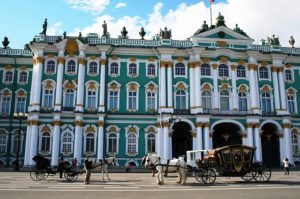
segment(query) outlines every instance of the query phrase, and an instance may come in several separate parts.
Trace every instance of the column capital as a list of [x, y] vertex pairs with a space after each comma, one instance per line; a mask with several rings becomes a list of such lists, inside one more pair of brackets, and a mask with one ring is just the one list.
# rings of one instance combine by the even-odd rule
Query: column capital
[[195, 123], [196, 128], [201, 128], [203, 125], [203, 123], [198, 121], [196, 122]]
[[210, 126], [210, 123], [208, 122], [204, 123], [203, 124], [203, 125], [205, 128]]
[[232, 66], [231, 64], [231, 69], [232, 71], [236, 70], [236, 68], [237, 66], [233, 64]]
[[99, 127], [103, 127], [104, 125], [104, 121], [103, 120], [99, 120], [97, 123], [97, 124]]
[[38, 56], [37, 58], [36, 56], [36, 63], [39, 64], [43, 63], [43, 57]]
[[157, 128], [161, 128], [161, 126], [162, 126], [160, 122], [158, 122], [155, 124]]
[[168, 62], [164, 61], [160, 61], [160, 67], [165, 67], [166, 63]]
[[218, 68], [218, 64], [214, 63], [213, 65], [212, 63], [212, 67], [214, 70]]
[[255, 124], [253, 123], [249, 123], [251, 122], [247, 123], [246, 123], [245, 127], [246, 125], [246, 128], [253, 128]]
[[31, 125], [36, 125], [36, 127], [39, 123], [39, 121], [37, 120], [31, 120]]
[[167, 62], [166, 63], [168, 68], [171, 68], [173, 64], [173, 62], [169, 61]]
[[52, 123], [52, 125], [56, 126], [60, 126], [60, 120], [53, 120]]
[[260, 126], [260, 124], [258, 123], [254, 123], [253, 126], [255, 128], [259, 128]]
[[85, 65], [86, 61], [85, 58], [79, 58], [78, 61], [79, 64]]
[[283, 129], [284, 128], [286, 128], [290, 129], [292, 125], [289, 123], [286, 123], [282, 124]]
[[188, 65], [189, 68], [195, 68], [195, 66], [194, 62], [189, 62]]
[[282, 73], [284, 70], [284, 68], [282, 67], [278, 67], [278, 73]]
[[163, 121], [162, 124], [163, 127], [169, 127], [169, 122], [165, 121]]
[[64, 64], [65, 60], [64, 57], [59, 57], [58, 60], [59, 65], [60, 64]]
[[106, 59], [102, 58], [100, 61], [101, 65], [105, 65], [106, 63]]
[[26, 121], [27, 126], [31, 126], [31, 121], [29, 120]]
[[77, 126], [78, 126], [82, 127], [83, 125], [83, 121], [81, 120], [76, 120], [75, 122], [74, 120], [74, 125]]
[[252, 70], [256, 71], [257, 69], [257, 65], [255, 64], [248, 64], [248, 69], [249, 71]]

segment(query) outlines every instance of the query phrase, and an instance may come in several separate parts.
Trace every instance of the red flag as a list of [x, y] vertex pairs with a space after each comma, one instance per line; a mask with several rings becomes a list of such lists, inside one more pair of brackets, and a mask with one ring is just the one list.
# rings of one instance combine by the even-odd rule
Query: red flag
[[210, 4], [214, 3], [214, 0], [210, 0]]

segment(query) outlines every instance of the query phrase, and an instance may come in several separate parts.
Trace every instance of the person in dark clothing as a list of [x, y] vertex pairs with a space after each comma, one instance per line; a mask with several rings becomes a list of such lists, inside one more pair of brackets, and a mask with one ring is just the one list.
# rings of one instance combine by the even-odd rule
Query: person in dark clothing
[[59, 166], [58, 164], [59, 168], [58, 167], [60, 174], [60, 178], [64, 177], [63, 176], [63, 172], [65, 169], [65, 162], [63, 156], [59, 159]]
[[91, 157], [87, 157], [87, 159], [85, 161], [85, 169], [86, 173], [85, 180], [84, 179], [85, 184], [90, 184], [90, 178], [92, 166], [93, 163], [91, 159], [89, 158]]

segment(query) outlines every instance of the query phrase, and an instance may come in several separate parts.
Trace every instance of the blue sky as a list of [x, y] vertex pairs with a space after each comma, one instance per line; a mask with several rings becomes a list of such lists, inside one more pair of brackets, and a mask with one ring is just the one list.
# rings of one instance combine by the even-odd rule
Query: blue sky
[[[173, 39], [185, 39], [194, 33], [201, 25], [204, 19], [209, 21], [209, 0], [116, 0], [6, 0], [1, 2], [0, 23], [1, 26], [0, 35], [1, 42], [6, 35], [9, 39], [11, 48], [22, 48], [27, 43], [31, 41], [34, 36], [41, 32], [44, 19], [48, 17], [48, 31], [49, 35], [61, 35], [64, 30], [70, 35], [77, 35], [80, 30], [85, 35], [90, 32], [96, 32], [101, 35], [103, 19], [108, 22], [108, 30], [113, 37], [117, 37], [123, 26], [127, 27], [130, 38], [138, 38], [138, 31], [142, 25], [145, 27], [148, 39], [159, 31], [160, 28], [167, 26], [172, 29]], [[272, 0], [272, 2], [279, 2], [275, 8], [268, 0], [216, 0], [213, 9], [214, 19], [219, 11], [224, 14], [228, 27], [234, 28], [235, 23], [239, 23], [240, 27], [248, 33], [257, 42], [262, 38], [276, 34], [285, 39], [291, 34], [297, 41], [296, 34], [300, 35], [300, 29], [295, 27], [297, 22], [293, 19], [299, 19], [300, 17], [296, 4], [294, 0]], [[278, 12], [282, 14], [285, 9], [289, 9], [289, 13], [279, 18], [275, 24], [273, 20], [278, 17]], [[284, 6], [285, 4], [290, 5], [289, 2], [293, 2], [295, 9], [293, 13], [293, 7]], [[283, 2], [281, 7], [279, 3]], [[285, 21], [289, 21], [288, 25]]]

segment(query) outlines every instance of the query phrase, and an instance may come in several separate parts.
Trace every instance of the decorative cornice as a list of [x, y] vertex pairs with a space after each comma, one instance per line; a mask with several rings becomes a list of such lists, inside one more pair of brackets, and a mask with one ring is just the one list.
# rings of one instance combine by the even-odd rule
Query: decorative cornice
[[217, 44], [221, 47], [226, 47], [227, 46], [227, 42], [225, 41], [216, 41]]
[[260, 124], [258, 123], [254, 123], [254, 128], [259, 128], [260, 126]]
[[183, 57], [179, 57], [175, 60], [178, 62], [183, 62], [185, 59]]
[[253, 123], [246, 123], [245, 127], [246, 125], [246, 128], [253, 128], [255, 124]]
[[9, 64], [7, 65], [5, 65], [4, 68], [6, 70], [12, 70], [13, 68], [13, 66]]
[[38, 64], [42, 64], [43, 62], [43, 58], [41, 57], [36, 57], [36, 63]]
[[244, 60], [240, 59], [238, 62], [239, 65], [243, 65], [247, 62]]
[[267, 61], [263, 61], [259, 64], [262, 66], [267, 66], [269, 63]]
[[204, 127], [207, 128], [205, 127], [210, 127], [210, 124], [211, 123], [207, 122], [203, 124]]
[[162, 126], [160, 122], [157, 122], [156, 125], [157, 128], [161, 128], [161, 126]]
[[166, 63], [168, 68], [171, 68], [173, 64], [171, 61], [170, 61]]
[[283, 72], [284, 70], [284, 68], [282, 67], [278, 67], [278, 72]]
[[203, 63], [209, 63], [211, 60], [209, 58], [205, 57], [201, 59]]

